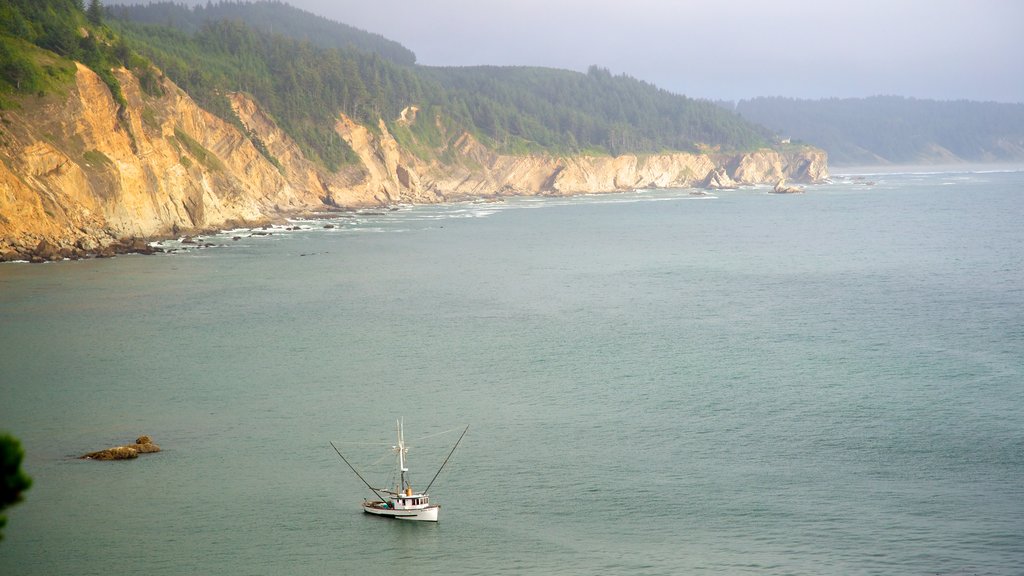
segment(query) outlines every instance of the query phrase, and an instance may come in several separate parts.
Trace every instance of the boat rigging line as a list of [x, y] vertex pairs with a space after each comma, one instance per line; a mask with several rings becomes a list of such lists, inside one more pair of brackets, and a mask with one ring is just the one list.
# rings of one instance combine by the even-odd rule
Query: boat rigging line
[[446, 464], [468, 430], [469, 426], [468, 424], [457, 441], [437, 472], [432, 479], [423, 492], [428, 494], [430, 488]]
[[377, 492], [377, 489], [373, 488], [365, 479], [349, 462], [341, 453], [334, 444], [333, 442], [329, 442], [341, 458], [348, 466], [381, 501], [387, 501], [381, 494]]

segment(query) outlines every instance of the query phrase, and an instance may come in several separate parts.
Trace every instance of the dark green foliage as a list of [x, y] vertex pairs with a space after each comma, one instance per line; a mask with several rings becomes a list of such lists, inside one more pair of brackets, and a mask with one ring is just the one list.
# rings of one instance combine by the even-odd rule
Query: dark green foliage
[[699, 143], [734, 150], [753, 148], [767, 143], [767, 132], [707, 102], [673, 94], [624, 75], [614, 76], [607, 70], [592, 65], [587, 74], [543, 68], [515, 67], [483, 67], [423, 69], [423, 74], [446, 86], [460, 107], [464, 105], [473, 124], [489, 137], [506, 144], [517, 140], [537, 143], [543, 148], [576, 153], [585, 149], [603, 150], [614, 155], [629, 152], [658, 152], [666, 150], [694, 150]]
[[379, 97], [373, 97], [365, 83], [379, 77], [398, 83], [411, 73], [376, 56], [352, 51], [319, 48], [296, 40], [259, 33], [240, 23], [229, 20], [206, 23], [195, 35], [165, 27], [124, 23], [122, 33], [134, 49], [151, 57], [168, 76], [207, 109], [228, 121], [240, 126], [224, 94], [230, 91], [242, 91], [252, 95], [269, 110], [283, 130], [292, 136], [307, 155], [333, 171], [355, 159], [354, 153], [333, 129], [337, 113], [341, 112], [363, 122], [372, 122], [389, 112], [398, 115]]
[[[31, 478], [21, 470], [21, 464], [24, 457], [24, 452], [19, 441], [9, 434], [1, 434], [0, 439], [0, 511], [10, 506], [22, 501], [24, 492], [28, 490], [32, 483]], [[0, 515], [0, 541], [3, 537], [2, 530], [6, 524], [6, 519], [5, 515]]]
[[[461, 130], [457, 127], [453, 126], [445, 112], [440, 106], [435, 105], [426, 110], [422, 109], [415, 113], [416, 122], [396, 122], [390, 128], [391, 133], [402, 146], [418, 157], [426, 159], [435, 158], [435, 153], [446, 146], [449, 134], [461, 134]], [[442, 156], [442, 161], [450, 161], [452, 157]]]
[[835, 164], [871, 164], [879, 162], [910, 163], [931, 160], [936, 145], [948, 150], [961, 159], [970, 161], [1017, 160], [1024, 145], [1024, 104], [1007, 104], [987, 102], [921, 100], [891, 96], [877, 96], [868, 98], [801, 100], [785, 98], [761, 98], [739, 101], [736, 110], [744, 117], [763, 124], [781, 135], [813, 143], [824, 148]]
[[0, 80], [8, 84], [18, 92], [31, 93], [38, 91], [41, 87], [43, 71], [40, 67], [36, 65], [25, 50], [19, 48], [15, 42], [0, 37]]
[[[253, 95], [308, 154], [333, 169], [355, 157], [332, 128], [338, 111], [374, 129], [380, 117], [393, 123], [405, 106], [416, 105], [425, 110], [437, 109], [454, 122], [455, 134], [467, 129], [505, 152], [611, 153], [695, 150], [699, 143], [733, 150], [753, 148], [767, 143], [769, 133], [707, 102], [674, 95], [648, 84], [595, 67], [588, 74], [539, 68], [432, 68], [408, 65], [414, 60], [382, 56], [380, 51], [338, 40], [331, 49], [314, 46], [301, 40], [313, 37], [301, 27], [310, 22], [309, 14], [275, 2], [209, 4], [196, 10], [167, 3], [119, 8], [112, 15], [161, 24], [148, 27], [126, 22], [122, 27], [135, 49], [150, 56], [167, 75], [208, 108], [226, 119], [228, 112], [222, 93], [236, 89]], [[236, 16], [275, 34], [260, 33], [234, 20], [206, 21], [202, 18]]]
[[74, 74], [74, 68], [70, 62], [56, 57], [21, 39], [0, 34], [0, 108], [15, 107], [20, 106], [16, 101], [3, 97], [8, 94], [43, 94], [60, 89], [70, 83]]
[[102, 27], [102, 5], [96, 0], [90, 4], [90, 13], [87, 19], [78, 0], [3, 0], [0, 10], [0, 34], [22, 39], [66, 58], [79, 61], [94, 70], [109, 87], [116, 101], [122, 106], [126, 104], [117, 80], [110, 70], [118, 61], [108, 41], [109, 31]]
[[19, 38], [29, 39], [36, 34], [35, 27], [26, 17], [22, 12], [19, 6], [12, 2], [2, 2], [0, 5], [0, 22], [4, 33]]
[[112, 47], [111, 54], [114, 59], [123, 66], [128, 67], [132, 66], [132, 52], [122, 37], [118, 36], [114, 42]]
[[159, 81], [158, 73], [151, 66], [147, 65], [136, 70], [136, 74], [142, 90], [146, 94], [157, 97], [165, 95], [163, 89]]
[[225, 2], [200, 4], [191, 9], [184, 5], [171, 2], [160, 2], [143, 5], [132, 5], [120, 6], [110, 9], [116, 17], [141, 23], [168, 26], [190, 33], [198, 32], [207, 22], [229, 20], [243, 23], [258, 31], [285, 36], [310, 43], [323, 48], [353, 49], [377, 55], [394, 63], [410, 65], [415, 64], [415, 54], [397, 42], [387, 39], [382, 36], [329, 20], [278, 1], [258, 1], [254, 2]]
[[256, 149], [272, 164], [277, 168], [279, 172], [284, 169], [279, 160], [271, 154], [265, 144], [253, 130], [244, 129], [242, 133], [246, 133], [248, 137]]
[[[232, 92], [249, 93], [299, 145], [306, 156], [334, 171], [358, 158], [334, 129], [341, 113], [376, 131], [380, 119], [419, 156], [428, 157], [466, 130], [506, 153], [583, 153], [612, 154], [694, 150], [706, 146], [738, 151], [766, 144], [767, 132], [705, 101], [675, 95], [635, 79], [592, 66], [588, 73], [525, 67], [428, 68], [415, 65], [415, 55], [394, 42], [311, 15], [278, 2], [221, 2], [192, 9], [168, 3], [105, 9], [95, 0], [84, 13], [78, 0], [10, 0], [0, 8], [5, 34], [18, 30], [19, 37], [89, 66], [103, 78], [122, 107], [126, 103], [111, 67], [125, 65], [134, 71], [146, 95], [161, 96], [161, 80], [150, 61], [208, 110], [243, 130], [266, 157], [275, 162], [260, 140], [243, 128], [226, 95]], [[8, 51], [0, 54], [0, 69], [9, 83], [31, 85], [39, 72]], [[430, 112], [426, 119], [408, 127], [396, 123], [402, 109], [413, 105]], [[202, 161], [203, 155], [192, 150], [193, 158]]]
[[103, 24], [103, 8], [100, 0], [90, 0], [88, 7], [86, 10], [86, 17], [91, 24], [98, 27]]
[[76, 53], [78, 46], [78, 28], [83, 21], [82, 14], [75, 0], [4, 0], [0, 5], [0, 33], [22, 39], [65, 56], [70, 57]]
[[110, 48], [96, 40], [95, 35], [91, 34], [79, 37], [79, 49], [76, 54], [77, 59], [94, 71], [109, 88], [116, 102], [123, 108], [127, 104], [119, 83], [112, 71], [113, 61], [114, 56]]
[[216, 156], [188, 134], [183, 131], [180, 127], [176, 127], [174, 131], [175, 136], [179, 143], [187, 150], [190, 155], [211, 171], [219, 171], [224, 168], [223, 164]]

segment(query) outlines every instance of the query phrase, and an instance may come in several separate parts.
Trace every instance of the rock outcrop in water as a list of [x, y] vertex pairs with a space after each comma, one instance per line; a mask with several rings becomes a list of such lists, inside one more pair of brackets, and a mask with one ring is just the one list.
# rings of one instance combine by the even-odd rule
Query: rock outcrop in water
[[702, 186], [711, 190], [722, 190], [735, 189], [739, 187], [739, 183], [732, 179], [724, 167], [719, 167], [710, 173]]
[[[0, 111], [0, 261], [22, 259], [40, 262], [58, 259], [152, 251], [144, 240], [275, 221], [289, 214], [336, 208], [353, 208], [408, 203], [432, 203], [513, 195], [564, 195], [618, 191], [651, 187], [693, 187], [710, 181], [768, 185], [783, 178], [812, 183], [828, 177], [825, 152], [807, 146], [760, 150], [736, 155], [675, 153], [613, 156], [502, 155], [480, 143], [470, 133], [445, 133], [443, 145], [417, 154], [400, 145], [382, 120], [374, 131], [339, 114], [334, 131], [353, 148], [359, 160], [333, 173], [312, 162], [255, 102], [242, 94], [229, 94], [230, 103], [249, 136], [204, 110], [169, 80], [162, 80], [162, 97], [143, 93], [136, 78], [126, 69], [115, 70], [128, 105], [120, 109], [99, 76], [79, 64], [73, 84], [65, 95], [23, 98], [20, 109]], [[434, 122], [443, 131], [441, 119], [406, 111], [401, 123]]]
[[796, 186], [790, 186], [786, 184], [785, 179], [780, 179], [773, 188], [772, 193], [779, 194], [786, 194], [803, 193], [804, 189], [800, 187]]
[[118, 460], [133, 459], [137, 458], [139, 454], [160, 452], [161, 448], [155, 444], [149, 436], [143, 435], [136, 439], [135, 443], [106, 449], [88, 453], [80, 457], [81, 459], [104, 460]]

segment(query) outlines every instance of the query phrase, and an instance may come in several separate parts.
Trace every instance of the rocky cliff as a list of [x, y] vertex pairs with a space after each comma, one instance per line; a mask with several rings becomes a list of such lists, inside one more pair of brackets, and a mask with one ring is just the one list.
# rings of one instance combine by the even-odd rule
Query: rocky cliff
[[[20, 108], [0, 113], [0, 260], [33, 259], [37, 261], [145, 249], [145, 239], [211, 229], [262, 223], [296, 213], [343, 207], [360, 207], [407, 203], [432, 203], [491, 196], [593, 193], [652, 187], [685, 187], [706, 185], [717, 171], [740, 184], [769, 184], [781, 179], [814, 183], [828, 177], [825, 154], [808, 146], [731, 155], [673, 153], [611, 157], [508, 156], [496, 153], [467, 133], [445, 133], [443, 148], [414, 154], [390, 133], [384, 121], [372, 129], [339, 115], [334, 129], [355, 151], [359, 161], [331, 173], [306, 158], [298, 147], [255, 102], [240, 93], [228, 96], [245, 132], [200, 108], [187, 94], [165, 79], [160, 97], [144, 93], [128, 70], [115, 70], [128, 104], [119, 108], [99, 76], [79, 64], [74, 82], [65, 95], [25, 98]], [[429, 118], [410, 107], [398, 122], [434, 122], [444, 131], [440, 118]]]

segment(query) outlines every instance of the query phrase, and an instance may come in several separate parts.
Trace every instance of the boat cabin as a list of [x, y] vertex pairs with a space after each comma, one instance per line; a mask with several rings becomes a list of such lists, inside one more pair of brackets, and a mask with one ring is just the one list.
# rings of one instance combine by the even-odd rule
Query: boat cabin
[[393, 500], [395, 508], [399, 509], [408, 508], [414, 508], [424, 506], [429, 504], [429, 498], [425, 495], [414, 495], [412, 496], [401, 496]]
[[395, 494], [396, 498], [392, 499], [392, 505], [397, 509], [401, 509], [420, 508], [429, 504], [429, 498], [427, 494], [417, 494], [413, 492], [411, 487], [407, 487], [405, 491]]

